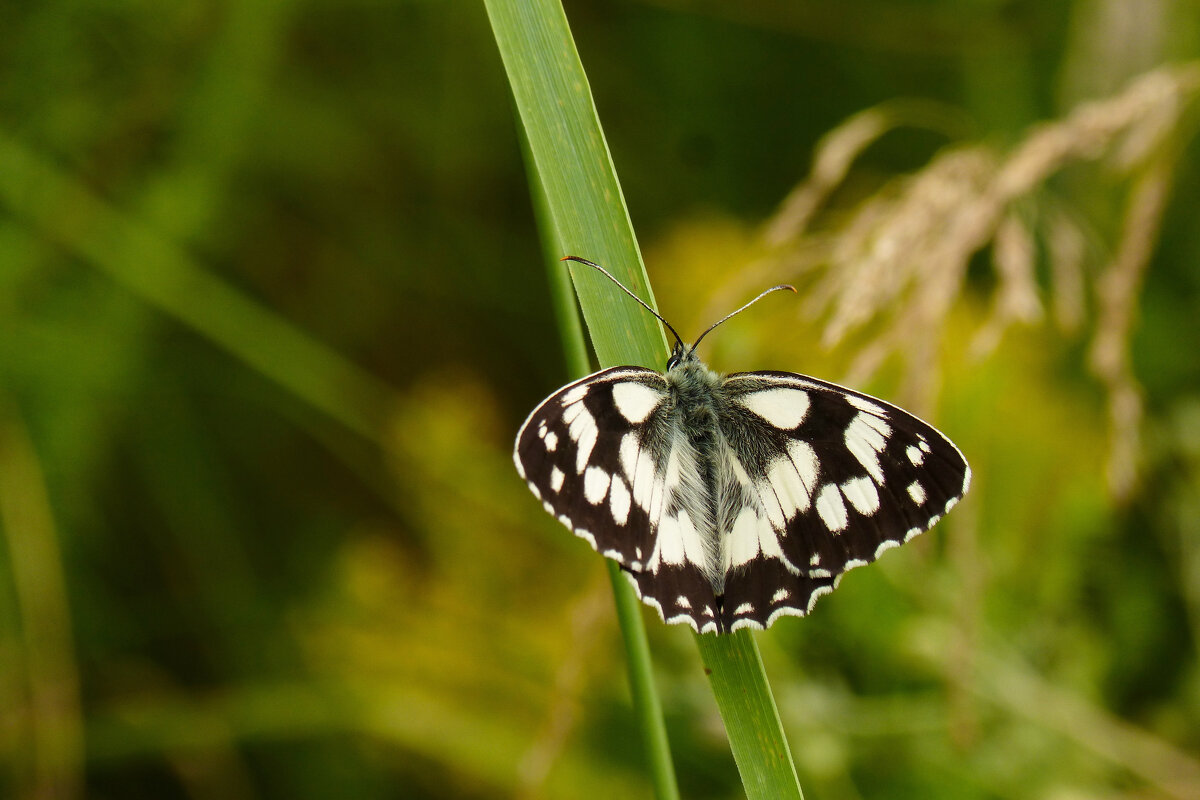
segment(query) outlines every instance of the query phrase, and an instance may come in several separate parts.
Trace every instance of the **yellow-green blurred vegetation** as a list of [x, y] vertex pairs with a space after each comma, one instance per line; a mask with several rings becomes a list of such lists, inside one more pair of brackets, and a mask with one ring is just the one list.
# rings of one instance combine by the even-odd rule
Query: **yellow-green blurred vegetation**
[[[511, 468], [511, 438], [529, 408], [567, 379], [546, 283], [555, 253], [541, 253], [506, 81], [482, 5], [474, 2], [45, 2], [0, 4], [0, 797], [26, 798], [594, 798], [651, 796], [603, 561], [539, 509]], [[968, 499], [932, 532], [852, 575], [806, 619], [785, 619], [757, 638], [809, 798], [1200, 798], [1200, 282], [1200, 6], [1193, 0], [871, 0], [741, 3], [676, 0], [569, 2], [565, 5], [663, 313], [687, 337], [774, 282], [795, 282], [801, 297], [773, 297], [706, 339], [704, 358], [718, 370], [787, 369], [855, 385], [924, 414], [961, 445], [977, 476]], [[737, 798], [742, 792], [691, 633], [646, 614], [680, 789], [687, 798]]]

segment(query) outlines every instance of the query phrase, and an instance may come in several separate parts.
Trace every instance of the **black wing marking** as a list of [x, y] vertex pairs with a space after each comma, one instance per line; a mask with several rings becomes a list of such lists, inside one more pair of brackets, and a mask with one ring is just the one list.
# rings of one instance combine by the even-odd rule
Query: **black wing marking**
[[677, 497], [687, 483], [696, 484], [694, 456], [675, 434], [677, 423], [670, 407], [666, 381], [660, 373], [632, 366], [603, 370], [560, 389], [533, 411], [518, 434], [513, 458], [518, 471], [548, 513], [624, 569], [643, 602], [657, 609], [665, 621], [716, 630], [717, 604], [711, 583], [705, 573], [704, 540]]
[[889, 403], [836, 385], [786, 372], [755, 372], [729, 375], [722, 384], [720, 422], [731, 456], [744, 476], [739, 491], [750, 497], [743, 526], [729, 525], [723, 549], [726, 570], [722, 628], [766, 627], [783, 614], [805, 615], [819, 596], [832, 591], [845, 571], [865, 564], [934, 525], [967, 492], [971, 471], [957, 447], [933, 427]]
[[[544, 508], [599, 552], [623, 565], [639, 565], [650, 556], [651, 547], [650, 522], [645, 505], [636, 501], [632, 481], [621, 470], [620, 446], [628, 433], [640, 439], [647, 428], [653, 428], [653, 412], [640, 423], [628, 420], [621, 412], [612, 392], [617, 384], [634, 384], [645, 388], [649, 399], [665, 397], [665, 381], [659, 373], [639, 368], [621, 367], [600, 371], [568, 385], [551, 395], [531, 413], [518, 433], [514, 453], [515, 467]], [[648, 461], [643, 466], [642, 481], [657, 468], [658, 464]], [[637, 496], [642, 497], [647, 487], [639, 486]]]

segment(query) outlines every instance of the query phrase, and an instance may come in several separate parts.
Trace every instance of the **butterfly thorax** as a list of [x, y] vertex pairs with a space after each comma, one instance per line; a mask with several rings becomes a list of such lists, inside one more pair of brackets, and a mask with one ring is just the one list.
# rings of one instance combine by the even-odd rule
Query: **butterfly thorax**
[[702, 568], [719, 595], [724, 577], [720, 565], [722, 523], [718, 500], [722, 454], [724, 441], [720, 426], [719, 391], [721, 376], [709, 368], [688, 350], [665, 374], [670, 399], [668, 415], [676, 447], [681, 447], [687, 461], [695, 465], [695, 475], [682, 475], [681, 482], [685, 490], [677, 494], [681, 507], [687, 511], [704, 543], [708, 563]]
[[716, 391], [720, 383], [720, 376], [696, 358], [692, 356], [668, 370], [666, 378], [673, 404], [680, 416], [680, 421], [691, 436], [703, 439], [716, 433], [718, 429], [717, 410], [714, 403]]

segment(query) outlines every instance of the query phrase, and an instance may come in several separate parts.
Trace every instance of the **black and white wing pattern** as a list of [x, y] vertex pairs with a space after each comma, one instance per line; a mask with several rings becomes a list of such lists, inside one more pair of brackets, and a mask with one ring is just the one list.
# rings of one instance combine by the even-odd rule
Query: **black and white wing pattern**
[[725, 376], [719, 389], [720, 426], [727, 445], [724, 484], [718, 487], [722, 500], [736, 515], [723, 538], [724, 595], [721, 630], [767, 627], [782, 615], [806, 615], [819, 597], [832, 591], [846, 571], [868, 563], [935, 525], [967, 492], [972, 472], [957, 447], [937, 430], [911, 414], [888, 403], [841, 386], [786, 372], [747, 372]]
[[515, 467], [547, 511], [623, 569], [644, 602], [656, 608], [667, 623], [686, 623], [699, 632], [727, 632], [744, 627], [765, 628], [782, 615], [806, 615], [818, 598], [834, 589], [844, 571], [863, 565], [935, 524], [966, 493], [971, 473], [959, 450], [935, 429], [899, 408], [849, 389], [791, 373], [757, 372], [718, 376], [689, 354], [665, 374], [636, 367], [609, 368], [562, 388], [536, 408], [519, 431], [514, 454]]
[[698, 629], [718, 630], [720, 618], [708, 564], [716, 562], [713, 538], [699, 519], [692, 521], [683, 505], [703, 491], [697, 456], [678, 433], [669, 381], [662, 373], [635, 367], [616, 367], [596, 373], [560, 389], [534, 410], [518, 432], [514, 457], [517, 470], [546, 511], [605, 556], [617, 562], [633, 582], [644, 603], [654, 606], [668, 623], [687, 623]]

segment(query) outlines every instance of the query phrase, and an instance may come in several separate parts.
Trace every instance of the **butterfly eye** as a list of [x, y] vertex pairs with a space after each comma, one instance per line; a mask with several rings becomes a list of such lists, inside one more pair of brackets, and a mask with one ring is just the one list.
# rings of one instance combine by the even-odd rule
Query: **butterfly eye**
[[667, 361], [666, 368], [669, 371], [680, 364], [684, 360], [685, 356], [684, 346], [678, 341], [674, 346], [671, 355]]

